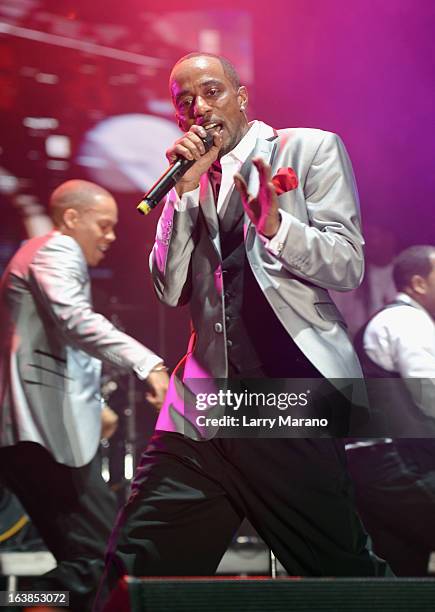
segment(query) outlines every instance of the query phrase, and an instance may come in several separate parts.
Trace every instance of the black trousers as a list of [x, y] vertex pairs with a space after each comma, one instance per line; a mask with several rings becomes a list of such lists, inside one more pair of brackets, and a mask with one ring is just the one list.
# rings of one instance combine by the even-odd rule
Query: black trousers
[[109, 545], [106, 571], [95, 610], [101, 610], [105, 599], [120, 577], [126, 574], [137, 576], [202, 576], [213, 574], [243, 518], [247, 517], [284, 566], [290, 575], [307, 576], [375, 576], [380, 568], [366, 547], [366, 535], [354, 509], [342, 442], [332, 439], [215, 439], [205, 442], [195, 442], [176, 433], [156, 432], [138, 467], [129, 501], [120, 515]]
[[349, 468], [355, 487], [357, 507], [372, 538], [375, 552], [385, 558], [397, 576], [427, 576], [428, 562], [430, 554], [435, 548], [435, 439], [400, 439], [392, 443], [355, 448], [348, 451]]
[[[153, 436], [136, 473], [129, 502], [120, 514], [109, 544], [105, 571], [95, 609], [99, 612], [121, 576], [205, 576], [214, 574], [241, 521], [246, 517], [273, 551], [290, 575], [307, 576], [371, 576], [384, 574], [387, 566], [366, 549], [367, 536], [355, 511], [343, 443], [337, 439], [240, 438], [214, 439], [204, 442], [195, 442], [179, 434], [159, 431]], [[322, 376], [286, 335], [285, 354], [280, 355], [273, 343], [269, 354], [262, 353], [261, 366], [253, 370], [235, 368], [230, 361], [229, 378], [317, 378]], [[340, 407], [337, 421], [343, 415]]]
[[4, 483], [20, 500], [58, 563], [56, 568], [43, 576], [36, 578], [32, 585], [35, 590], [61, 590], [70, 591], [70, 608], [79, 612], [90, 610], [104, 565], [104, 555], [109, 535], [115, 521], [116, 511], [116, 500], [101, 476], [100, 460], [98, 455], [85, 467], [73, 468], [57, 463], [49, 452], [38, 444], [25, 442], [0, 449], [0, 477]]

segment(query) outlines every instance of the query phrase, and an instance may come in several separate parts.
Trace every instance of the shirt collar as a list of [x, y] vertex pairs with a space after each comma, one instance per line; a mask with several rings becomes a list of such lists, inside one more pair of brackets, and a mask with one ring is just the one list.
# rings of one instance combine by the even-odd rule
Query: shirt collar
[[396, 301], [405, 302], [403, 303], [409, 304], [424, 311], [424, 313], [428, 311], [420, 304], [410, 296], [406, 293], [402, 292], [399, 292], [396, 296]]
[[251, 123], [248, 131], [234, 149], [221, 158], [221, 164], [231, 163], [232, 161], [236, 160], [242, 163], [246, 160], [254, 148], [257, 140], [260, 126], [259, 121], [255, 120]]

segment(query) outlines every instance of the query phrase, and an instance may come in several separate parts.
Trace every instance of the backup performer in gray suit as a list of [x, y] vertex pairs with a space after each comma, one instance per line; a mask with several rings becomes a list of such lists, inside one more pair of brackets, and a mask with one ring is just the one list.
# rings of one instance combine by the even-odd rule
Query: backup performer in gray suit
[[[182, 396], [190, 378], [269, 378], [316, 377], [359, 378], [362, 374], [340, 314], [328, 294], [328, 289], [348, 290], [358, 285], [363, 273], [363, 257], [357, 197], [351, 165], [341, 140], [335, 134], [313, 129], [275, 129], [259, 121], [248, 123], [245, 112], [249, 98], [232, 65], [222, 58], [206, 54], [193, 54], [180, 59], [171, 72], [170, 87], [179, 126], [185, 132], [167, 153], [171, 163], [179, 156], [196, 161], [165, 200], [150, 263], [158, 298], [168, 306], [190, 305], [193, 331], [186, 358], [173, 375], [156, 432], [136, 474], [134, 492], [119, 521], [108, 554], [108, 584], [112, 586], [119, 575], [212, 575], [241, 520], [247, 516], [290, 574], [310, 576], [333, 575], [373, 575], [376, 571], [366, 547], [366, 536], [354, 511], [341, 441], [332, 439], [220, 438], [217, 429], [199, 426], [194, 414], [188, 414]], [[298, 178], [298, 187], [277, 197], [271, 175], [289, 173], [292, 167]], [[207, 153], [202, 140], [210, 130], [214, 134], [212, 147]]]
[[168, 380], [160, 357], [132, 338], [118, 330], [105, 318], [93, 310], [87, 265], [97, 266], [114, 240], [118, 206], [109, 192], [88, 181], [72, 180], [60, 185], [52, 195], [50, 204], [55, 230], [44, 236], [31, 239], [22, 246], [9, 263], [1, 282], [0, 385], [0, 477], [20, 499], [58, 562], [57, 568], [37, 582], [38, 589], [70, 590], [73, 609], [83, 611], [89, 608], [101, 570], [106, 542], [115, 517], [115, 502], [101, 475], [97, 452], [101, 433], [101, 408], [100, 383], [101, 359], [148, 382], [147, 398], [157, 407], [161, 406]]

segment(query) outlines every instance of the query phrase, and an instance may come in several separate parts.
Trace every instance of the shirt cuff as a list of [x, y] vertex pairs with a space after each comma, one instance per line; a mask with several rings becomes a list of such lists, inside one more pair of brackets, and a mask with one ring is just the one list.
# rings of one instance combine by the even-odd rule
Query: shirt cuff
[[186, 210], [194, 208], [199, 206], [199, 200], [200, 190], [199, 185], [197, 188], [191, 191], [184, 193], [181, 198], [178, 195], [175, 188], [170, 191], [168, 196], [168, 200], [173, 206], [175, 211], [180, 212], [185, 212]]
[[270, 239], [260, 233], [258, 234], [263, 243], [268, 251], [272, 254], [278, 257], [280, 256], [283, 249], [285, 241], [288, 235], [291, 225], [292, 220], [291, 215], [280, 209], [279, 209], [281, 220], [279, 228], [277, 232], [274, 237]]
[[153, 354], [144, 361], [133, 368], [137, 376], [141, 380], [146, 380], [148, 377], [152, 369], [159, 363], [163, 363], [163, 359], [157, 355]]

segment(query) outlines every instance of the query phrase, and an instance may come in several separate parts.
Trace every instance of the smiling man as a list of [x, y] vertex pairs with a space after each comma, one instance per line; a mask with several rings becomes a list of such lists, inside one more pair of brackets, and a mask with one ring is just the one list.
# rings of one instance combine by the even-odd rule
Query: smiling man
[[70, 590], [72, 610], [87, 611], [101, 571], [105, 546], [116, 512], [115, 501], [102, 478], [97, 451], [101, 432], [100, 359], [136, 375], [148, 384], [147, 399], [160, 409], [168, 380], [161, 358], [132, 338], [116, 329], [107, 319], [93, 311], [87, 265], [97, 266], [115, 239], [115, 228], [118, 217], [116, 203], [110, 193], [94, 183], [74, 179], [61, 185], [51, 194], [50, 209], [56, 229], [47, 235], [31, 239], [21, 247], [10, 262], [1, 281], [0, 294], [0, 478], [20, 499], [58, 563], [57, 568], [34, 584], [39, 590]]

